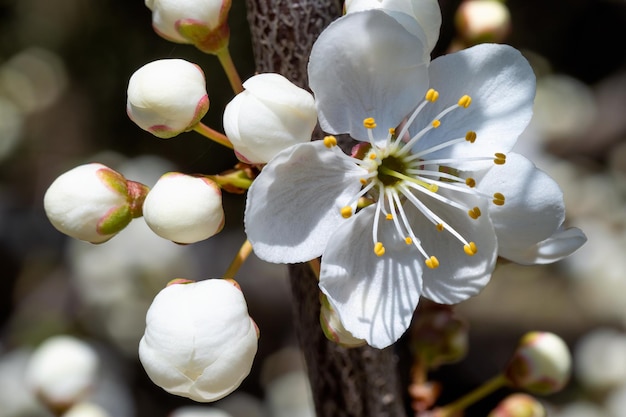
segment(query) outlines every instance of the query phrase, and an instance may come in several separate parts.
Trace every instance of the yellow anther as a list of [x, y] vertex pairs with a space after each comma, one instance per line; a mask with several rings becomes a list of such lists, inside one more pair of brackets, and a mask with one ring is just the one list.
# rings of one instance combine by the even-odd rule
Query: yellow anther
[[443, 223], [440, 223], [436, 225], [436, 230], [440, 232], [444, 230], [444, 226]]
[[387, 213], [389, 214], [386, 214], [386, 220], [393, 220], [393, 215], [391, 213]]
[[469, 143], [474, 143], [477, 137], [477, 136], [476, 132], [472, 131], [468, 131], [465, 137], [466, 141], [471, 142]]
[[473, 219], [477, 219], [481, 216], [481, 212], [479, 208], [478, 207], [474, 207], [468, 211], [468, 215]]
[[474, 178], [468, 177], [465, 181], [466, 185], [472, 188], [476, 186], [476, 182]]
[[435, 269], [439, 266], [439, 262], [437, 258], [434, 256], [432, 256], [424, 261], [427, 267], [431, 269]]
[[377, 125], [376, 124], [375, 119], [370, 117], [371, 118], [368, 118], [364, 119], [363, 123], [365, 128], [369, 129], [373, 129], [376, 128]]
[[413, 242], [412, 238], [407, 236], [405, 239], [405, 243], [408, 245], [411, 245]]
[[498, 192], [493, 195], [493, 200], [492, 200], [494, 204], [500, 206], [504, 205], [505, 201], [505, 196], [502, 194]]
[[439, 92], [431, 88], [426, 93], [425, 98], [427, 101], [434, 102], [439, 98]]
[[381, 257], [380, 256], [384, 255], [385, 251], [385, 249], [382, 243], [381, 242], [377, 242], [374, 247], [374, 252], [377, 256]]
[[369, 155], [369, 159], [373, 160], [377, 159], [377, 155], [374, 153], [370, 153]]
[[425, 184], [424, 187], [425, 188], [434, 193], [437, 193], [439, 186], [435, 184]]
[[362, 185], [366, 185], [367, 184], [367, 180], [363, 178], [362, 177], [359, 181]]
[[330, 148], [337, 145], [337, 141], [336, 137], [335, 137], [331, 135], [323, 137], [323, 141], [324, 145], [328, 148]]
[[468, 95], [463, 95], [458, 101], [458, 105], [461, 107], [466, 108], [470, 106], [472, 100], [470, 96]]
[[506, 155], [502, 153], [495, 153], [494, 163], [498, 165], [502, 165], [505, 164], [506, 160]]
[[395, 128], [389, 128], [389, 130], [388, 130], [390, 135], [393, 136], [395, 136], [396, 131]]
[[348, 206], [344, 206], [340, 211], [343, 218], [350, 218], [352, 215], [352, 207]]
[[475, 243], [473, 242], [469, 242], [469, 244], [464, 245], [464, 252], [469, 256], [474, 256], [477, 252], [477, 247]]
[[441, 125], [441, 124], [440, 120], [436, 120], [438, 119], [434, 120], [433, 119], [432, 126], [432, 127], [436, 129], [437, 128]]

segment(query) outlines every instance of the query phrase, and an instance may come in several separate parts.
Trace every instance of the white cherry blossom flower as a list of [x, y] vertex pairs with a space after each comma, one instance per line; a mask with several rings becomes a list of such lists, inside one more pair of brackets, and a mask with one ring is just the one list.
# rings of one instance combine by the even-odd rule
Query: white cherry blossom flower
[[349, 13], [329, 26], [317, 40], [310, 57], [309, 78], [317, 103], [319, 121], [323, 130], [332, 134], [348, 134], [360, 143], [349, 157], [339, 149], [333, 136], [282, 151], [267, 165], [249, 190], [245, 219], [247, 233], [257, 255], [270, 262], [289, 263], [306, 261], [321, 255], [320, 287], [348, 332], [380, 349], [394, 343], [407, 329], [420, 296], [445, 304], [455, 304], [476, 294], [488, 283], [499, 253], [513, 260], [552, 262], [570, 253], [585, 241], [581, 231], [563, 231], [564, 207], [562, 195], [556, 183], [521, 156], [509, 152], [531, 118], [536, 79], [526, 60], [513, 47], [498, 45], [482, 45], [430, 61], [424, 59], [425, 44], [390, 16], [378, 10]]

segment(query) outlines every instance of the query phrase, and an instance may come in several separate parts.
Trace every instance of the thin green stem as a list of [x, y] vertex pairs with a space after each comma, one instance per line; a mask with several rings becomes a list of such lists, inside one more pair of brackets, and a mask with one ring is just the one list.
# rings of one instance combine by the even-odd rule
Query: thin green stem
[[234, 92], [238, 94], [244, 90], [242, 84], [241, 79], [232, 60], [228, 47], [224, 47], [215, 53], [227, 76]]
[[223, 134], [207, 126], [201, 122], [198, 122], [193, 128], [193, 130], [210, 139], [230, 149], [233, 149], [233, 146], [229, 139]]
[[250, 242], [246, 240], [241, 247], [224, 274], [224, 278], [234, 279], [236, 274], [247, 258], [248, 258], [252, 251], [252, 246]]
[[507, 384], [507, 379], [504, 374], [499, 374], [464, 396], [449, 404], [440, 408], [436, 409], [434, 415], [437, 417], [452, 417], [457, 413], [464, 410], [471, 405], [482, 399], [488, 395], [503, 387]]

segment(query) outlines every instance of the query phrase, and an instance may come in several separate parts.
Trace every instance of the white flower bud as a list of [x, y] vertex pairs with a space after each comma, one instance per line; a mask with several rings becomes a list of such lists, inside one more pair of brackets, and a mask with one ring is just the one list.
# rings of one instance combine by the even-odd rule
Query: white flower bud
[[235, 390], [250, 371], [258, 344], [258, 334], [256, 326], [249, 316], [246, 303], [241, 290], [230, 280], [210, 279], [193, 283], [169, 285], [156, 296], [147, 313], [145, 333], [139, 344], [139, 356], [146, 372], [154, 383], [170, 393], [201, 402], [217, 401]]
[[197, 177], [175, 172], [170, 172], [162, 176], [148, 194], [144, 202], [143, 211], [144, 218], [149, 227], [158, 235], [166, 239], [179, 243], [194, 243], [208, 238], [219, 232], [224, 224], [224, 213], [222, 205], [222, 197], [220, 188], [211, 180], [205, 177]]
[[505, 374], [508, 380], [514, 387], [523, 389], [532, 393], [546, 395], [560, 391], [570, 379], [572, 358], [568, 347], [560, 337], [552, 333], [544, 332], [529, 332], [522, 338], [518, 347], [508, 365]]
[[321, 303], [320, 322], [323, 332], [328, 339], [343, 347], [347, 348], [364, 346], [367, 342], [365, 340], [356, 338], [349, 332], [345, 328], [341, 322], [335, 310], [330, 305], [325, 295], [321, 295]]
[[79, 166], [59, 176], [50, 186], [44, 196], [44, 208], [48, 218], [54, 227], [63, 233], [75, 238], [93, 243], [100, 243], [108, 240], [130, 223], [133, 218], [141, 215], [141, 209], [145, 195], [148, 190], [146, 186], [132, 181], [127, 181], [121, 174], [97, 162]]
[[214, 52], [228, 45], [229, 29], [227, 23], [228, 13], [231, 6], [231, 0], [145, 0], [145, 4], [152, 12], [152, 24], [156, 33], [168, 40], [180, 43], [192, 43], [207, 52]]
[[502, 1], [494, 0], [467, 0], [462, 2], [456, 12], [455, 21], [459, 35], [469, 44], [473, 44], [487, 42], [502, 42], [511, 30], [511, 19], [509, 11], [507, 7]]
[[223, 118], [224, 129], [234, 148], [239, 158], [245, 162], [252, 163], [266, 163], [275, 155], [282, 150], [296, 144], [310, 141], [312, 132], [317, 122], [317, 116], [314, 98], [309, 92], [298, 87], [279, 74], [266, 73], [253, 76], [243, 83], [244, 91], [236, 96], [226, 107]]
[[206, 88], [206, 83], [203, 71], [196, 65], [181, 59], [164, 59], [151, 62], [138, 69], [130, 78], [127, 93], [127, 113], [130, 119], [143, 129], [161, 138], [170, 138], [193, 128], [207, 112], [209, 107], [209, 100]]
[[228, 413], [218, 408], [205, 406], [186, 406], [177, 409], [172, 412], [168, 417], [233, 417]]
[[89, 345], [75, 338], [68, 336], [55, 336], [45, 341], [33, 354], [29, 362], [26, 372], [26, 379], [29, 386], [44, 403], [55, 409], [64, 409], [83, 399], [92, 387], [96, 380], [99, 361], [96, 353]]

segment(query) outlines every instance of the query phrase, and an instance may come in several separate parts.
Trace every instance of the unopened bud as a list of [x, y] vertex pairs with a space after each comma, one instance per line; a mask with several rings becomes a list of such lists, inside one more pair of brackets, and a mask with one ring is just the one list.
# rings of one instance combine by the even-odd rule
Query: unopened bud
[[31, 390], [49, 407], [54, 410], [63, 411], [83, 399], [93, 387], [97, 379], [97, 370], [99, 361], [96, 353], [89, 345], [76, 338], [68, 336], [56, 336], [48, 339], [35, 350], [26, 370], [26, 379]]
[[356, 338], [349, 332], [345, 328], [341, 322], [336, 312], [329, 303], [326, 296], [322, 294], [321, 297], [321, 303], [320, 322], [324, 335], [330, 340], [341, 346], [349, 348], [363, 346], [367, 343], [365, 340]]
[[106, 410], [96, 404], [87, 402], [83, 402], [75, 405], [65, 413], [61, 417], [112, 417]]
[[220, 188], [208, 178], [192, 176], [176, 172], [170, 172], [161, 177], [147, 195], [143, 208], [143, 216], [149, 227], [158, 235], [173, 242], [186, 244], [193, 243], [206, 239], [221, 231], [224, 224], [224, 213], [222, 205], [222, 197]]
[[100, 243], [108, 240], [129, 224], [132, 219], [142, 215], [141, 207], [149, 188], [144, 185], [136, 182], [126, 180], [121, 174], [99, 163], [93, 163], [79, 166], [59, 176], [50, 186], [44, 196], [44, 208], [47, 216], [53, 226], [63, 233], [75, 238], [93, 243]]
[[237, 388], [250, 371], [258, 345], [258, 329], [249, 315], [243, 294], [233, 283], [220, 279], [211, 279], [193, 283], [166, 286], [155, 298], [147, 313], [145, 333], [139, 344], [139, 356], [146, 372], [152, 381], [169, 393], [189, 398], [199, 402], [215, 401], [226, 396]]
[[127, 113], [130, 119], [143, 129], [161, 138], [170, 138], [193, 128], [207, 112], [209, 107], [209, 100], [206, 88], [206, 83], [203, 71], [196, 65], [181, 59], [165, 59], [151, 62], [138, 69], [130, 78], [127, 93]]
[[547, 413], [543, 405], [535, 398], [529, 395], [520, 393], [510, 395], [500, 402], [496, 408], [487, 417], [546, 417]]
[[243, 83], [244, 91], [236, 96], [226, 107], [223, 118], [224, 129], [238, 156], [243, 162], [252, 163], [266, 163], [275, 155], [282, 150], [296, 144], [310, 141], [313, 130], [317, 122], [317, 115], [314, 98], [309, 92], [296, 86], [279, 74], [267, 73], [253, 76]]
[[167, 40], [180, 43], [193, 44], [204, 52], [214, 53], [227, 46], [229, 41], [229, 28], [227, 22], [228, 15], [231, 5], [231, 0], [145, 0], [146, 5], [152, 12], [152, 22], [155, 32]]
[[518, 347], [508, 365], [505, 374], [509, 382], [515, 387], [537, 394], [546, 395], [560, 391], [568, 382], [571, 372], [571, 354], [565, 342], [558, 336], [552, 333], [544, 332], [529, 332], [522, 338]]
[[467, 45], [472, 45], [487, 42], [502, 42], [509, 33], [511, 29], [511, 19], [509, 11], [505, 4], [501, 1], [495, 0], [465, 0], [459, 7], [456, 12], [455, 21], [458, 32]]
[[411, 328], [411, 347], [415, 355], [421, 359], [431, 370], [445, 364], [455, 363], [465, 357], [468, 349], [468, 327], [466, 322], [456, 315], [451, 307], [425, 301], [420, 305]]

